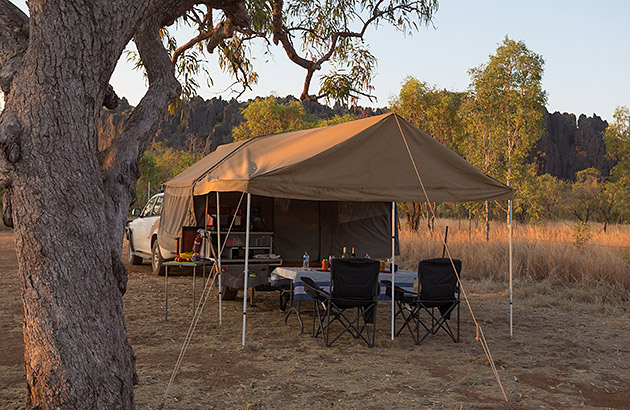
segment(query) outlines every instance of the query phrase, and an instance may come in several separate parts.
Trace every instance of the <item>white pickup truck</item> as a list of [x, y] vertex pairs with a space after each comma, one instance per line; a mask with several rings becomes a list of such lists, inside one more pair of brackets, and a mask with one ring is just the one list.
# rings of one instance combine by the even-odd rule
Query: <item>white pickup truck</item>
[[153, 196], [147, 203], [141, 211], [134, 209], [131, 214], [137, 217], [127, 224], [126, 234], [128, 241], [128, 259], [131, 264], [138, 265], [142, 263], [144, 258], [151, 258], [152, 269], [155, 274], [163, 274], [163, 261], [171, 259], [177, 256], [173, 251], [162, 249], [157, 240], [157, 233], [164, 200], [164, 194], [160, 193]]

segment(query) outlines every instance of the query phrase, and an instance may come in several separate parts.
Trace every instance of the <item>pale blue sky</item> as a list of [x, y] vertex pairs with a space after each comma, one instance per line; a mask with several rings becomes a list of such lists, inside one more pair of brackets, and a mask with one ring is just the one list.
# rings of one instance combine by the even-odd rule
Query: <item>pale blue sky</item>
[[[630, 37], [630, 24], [626, 21], [630, 13], [630, 1], [555, 1], [531, 0], [527, 1], [505, 0], [452, 1], [442, 0], [434, 20], [434, 28], [424, 28], [408, 37], [388, 27], [369, 30], [365, 39], [379, 60], [374, 86], [378, 102], [373, 104], [361, 99], [360, 105], [385, 107], [392, 96], [398, 92], [405, 77], [412, 76], [442, 88], [457, 91], [465, 90], [469, 83], [468, 70], [486, 62], [506, 35], [515, 40], [523, 40], [532, 51], [542, 55], [545, 60], [544, 88], [548, 93], [548, 110], [590, 115], [595, 113], [611, 122], [615, 106], [630, 105], [630, 54], [628, 48]], [[281, 96], [300, 94], [305, 72], [290, 62], [280, 49], [275, 50], [272, 58], [262, 55], [262, 45], [254, 46], [255, 67], [260, 75], [259, 83], [240, 99], [245, 99], [274, 93]], [[132, 104], [136, 104], [145, 92], [144, 81], [139, 73], [132, 71], [123, 56], [111, 81], [119, 96], [126, 96]], [[209, 67], [213, 75], [214, 87], [204, 87], [200, 94], [205, 98], [220, 96], [228, 100], [235, 95], [224, 89], [231, 83], [230, 79], [220, 73], [217, 65], [210, 58]], [[315, 78], [311, 92], [315, 93], [318, 82]], [[17, 5], [25, 9], [24, 1], [16, 1]]]

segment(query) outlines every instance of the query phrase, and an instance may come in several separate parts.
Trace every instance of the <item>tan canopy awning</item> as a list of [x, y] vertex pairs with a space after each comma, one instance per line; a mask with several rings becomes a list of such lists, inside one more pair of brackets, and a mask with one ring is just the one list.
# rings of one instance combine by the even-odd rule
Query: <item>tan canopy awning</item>
[[456, 154], [405, 120], [391, 113], [322, 128], [282, 133], [224, 145], [166, 183], [167, 191], [186, 191], [186, 195], [201, 195], [215, 191], [223, 192], [228, 191], [247, 192], [263, 196], [313, 200], [377, 201], [426, 201], [402, 135], [405, 137], [430, 201], [441, 202], [454, 202], [507, 199], [511, 198], [512, 190], [503, 184], [487, 176]]
[[165, 203], [160, 230], [164, 229], [174, 236], [183, 224], [193, 220], [192, 197], [213, 192], [235, 191], [270, 197], [327, 201], [406, 201], [417, 202], [426, 200], [411, 160], [410, 153], [414, 160], [429, 200], [435, 202], [455, 202], [510, 199], [512, 195], [512, 189], [483, 173], [427, 134], [395, 114], [391, 113], [317, 129], [304, 130], [260, 137], [224, 145], [166, 183]]

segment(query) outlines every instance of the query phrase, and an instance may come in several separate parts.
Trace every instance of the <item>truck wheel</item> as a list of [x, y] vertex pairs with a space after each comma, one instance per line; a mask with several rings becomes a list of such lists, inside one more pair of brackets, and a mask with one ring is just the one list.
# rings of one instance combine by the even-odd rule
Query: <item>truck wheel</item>
[[155, 240], [152, 245], [152, 270], [155, 275], [164, 275], [164, 264], [163, 266], [164, 261], [159, 250], [159, 246], [157, 240]]
[[223, 287], [222, 288], [222, 299], [225, 300], [235, 300], [238, 292], [238, 289], [231, 288], [226, 286], [225, 286]]
[[129, 240], [128, 243], [128, 262], [133, 265], [141, 265], [143, 261], [143, 258], [133, 254], [132, 251], [131, 240]]

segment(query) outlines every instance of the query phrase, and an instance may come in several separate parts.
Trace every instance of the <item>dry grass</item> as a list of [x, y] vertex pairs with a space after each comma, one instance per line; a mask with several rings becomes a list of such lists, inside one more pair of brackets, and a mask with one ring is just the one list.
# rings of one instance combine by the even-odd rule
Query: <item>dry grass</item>
[[[538, 226], [534, 225], [514, 224], [514, 279], [520, 281], [539, 282], [543, 281], [548, 285], [572, 283], [585, 285], [591, 292], [580, 296], [596, 303], [608, 299], [627, 299], [627, 292], [630, 288], [630, 225], [610, 225], [606, 233], [599, 227], [591, 227], [590, 238], [585, 244], [577, 245], [574, 237], [575, 231], [571, 225], [557, 222]], [[431, 234], [424, 228], [418, 234], [404, 228], [401, 233], [401, 266], [415, 269], [420, 259], [442, 255], [444, 228], [449, 225], [448, 246], [451, 256], [463, 260], [463, 279], [489, 279], [505, 283], [508, 279], [508, 229], [505, 223], [494, 222], [491, 226], [490, 242], [486, 242], [482, 226], [474, 226], [469, 234], [467, 221], [447, 220], [438, 220], [435, 233]]]

